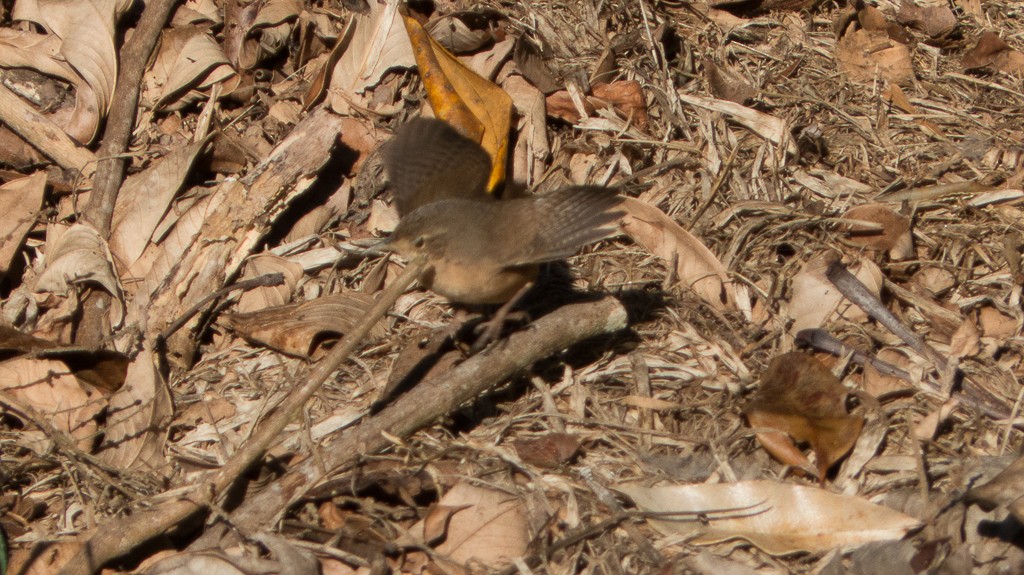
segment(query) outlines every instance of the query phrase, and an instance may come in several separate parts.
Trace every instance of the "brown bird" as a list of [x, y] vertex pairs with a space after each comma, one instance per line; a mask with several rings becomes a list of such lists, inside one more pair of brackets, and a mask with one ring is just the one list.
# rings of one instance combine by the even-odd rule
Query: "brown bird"
[[462, 198], [492, 201], [496, 198], [485, 191], [491, 170], [491, 163], [488, 153], [477, 143], [459, 133], [447, 123], [440, 120], [425, 118], [417, 118], [401, 126], [382, 150], [384, 167], [389, 179], [398, 213], [402, 217], [429, 203], [448, 198]]
[[376, 249], [390, 250], [407, 259], [424, 256], [428, 266], [419, 279], [424, 286], [458, 304], [503, 304], [486, 335], [493, 338], [509, 309], [528, 290], [538, 275], [539, 264], [572, 256], [579, 248], [616, 234], [621, 200], [614, 189], [597, 186], [573, 186], [550, 193], [497, 202], [485, 189], [491, 166], [487, 152], [440, 120], [419, 119], [401, 128], [384, 150], [385, 165], [401, 218], [391, 236]]

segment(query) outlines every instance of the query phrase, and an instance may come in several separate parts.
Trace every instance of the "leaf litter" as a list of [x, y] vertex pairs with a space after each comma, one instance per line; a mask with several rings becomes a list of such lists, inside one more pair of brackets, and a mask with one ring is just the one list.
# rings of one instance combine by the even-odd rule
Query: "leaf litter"
[[[0, 518], [13, 570], [89, 572], [74, 556], [114, 531], [134, 536], [133, 518], [166, 508], [244, 452], [285, 402], [402, 272], [401, 264], [364, 251], [393, 223], [377, 150], [404, 121], [423, 114], [444, 118], [483, 146], [493, 161], [489, 188], [504, 195], [550, 191], [572, 184], [614, 185], [629, 197], [622, 235], [545, 270], [541, 289], [521, 305], [540, 331], [544, 316], [586, 294], [613, 294], [627, 309], [631, 327], [541, 359], [520, 377], [490, 382], [482, 392], [401, 432], [387, 426], [339, 460], [330, 450], [390, 412], [376, 400], [396, 378], [399, 391], [477, 366], [453, 332], [456, 310], [432, 293], [412, 290], [360, 342], [358, 354], [339, 368], [268, 445], [257, 487], [224, 508], [242, 537], [226, 535], [215, 520], [116, 551], [112, 569], [325, 572], [663, 572], [674, 564], [756, 573], [855, 572], [883, 564], [895, 572], [1013, 572], [1021, 569], [1021, 336], [1022, 132], [1020, 122], [1021, 25], [1012, 2], [829, 4], [802, 2], [619, 2], [509, 3], [274, 2], [252, 5], [191, 0], [174, 9], [145, 74], [125, 179], [112, 209], [113, 231], [96, 228], [91, 202], [100, 132], [113, 129], [113, 92], [126, 32], [139, 24], [139, 10], [82, 2], [16, 2], [10, 14], [0, 7], [0, 85], [40, 116], [27, 124], [0, 105], [3, 142], [0, 301], [5, 327], [44, 342], [0, 351]], [[839, 264], [888, 312], [886, 318], [833, 281]], [[89, 369], [112, 358], [119, 362], [111, 389], [96, 388]], [[273, 505], [259, 504], [312, 468], [309, 485]], [[839, 343], [828, 351], [795, 351], [815, 329]], [[231, 286], [277, 271], [286, 281], [239, 291]], [[99, 333], [84, 319], [101, 300]]]

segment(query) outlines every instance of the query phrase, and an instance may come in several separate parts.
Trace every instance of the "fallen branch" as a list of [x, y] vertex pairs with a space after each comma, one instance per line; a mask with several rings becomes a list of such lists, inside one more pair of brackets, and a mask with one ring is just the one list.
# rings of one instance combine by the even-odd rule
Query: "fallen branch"
[[[356, 464], [366, 455], [381, 452], [392, 446], [394, 438], [404, 439], [465, 403], [522, 373], [535, 363], [585, 339], [616, 332], [627, 327], [627, 313], [618, 300], [609, 296], [596, 301], [567, 305], [538, 320], [525, 330], [515, 333], [449, 371], [422, 382], [377, 414], [364, 420], [357, 426], [337, 432], [337, 439], [320, 447], [320, 457], [310, 457], [291, 469], [273, 484], [249, 498], [229, 516], [235, 525], [268, 525], [325, 477]], [[217, 530], [211, 530], [192, 545], [192, 550], [219, 545]]]
[[112, 520], [110, 524], [101, 526], [70, 561], [61, 568], [60, 575], [91, 575], [111, 560], [120, 557], [219, 502], [239, 477], [265, 454], [269, 447], [278, 441], [285, 426], [299, 417], [306, 402], [352, 353], [364, 344], [370, 330], [391, 308], [396, 300], [423, 270], [426, 264], [421, 260], [410, 262], [405, 272], [383, 292], [355, 329], [345, 335], [323, 360], [312, 368], [308, 373], [296, 379], [303, 383], [284, 399], [257, 428], [224, 465], [207, 480], [198, 482], [178, 499], [165, 502], [129, 517]]

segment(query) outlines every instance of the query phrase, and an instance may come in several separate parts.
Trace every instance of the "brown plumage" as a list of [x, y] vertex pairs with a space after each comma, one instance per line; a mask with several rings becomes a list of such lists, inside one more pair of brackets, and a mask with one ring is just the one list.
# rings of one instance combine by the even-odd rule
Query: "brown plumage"
[[458, 134], [445, 123], [435, 120], [418, 120], [401, 129], [385, 150], [385, 165], [392, 183], [401, 218], [397, 227], [382, 247], [410, 259], [418, 255], [426, 256], [428, 267], [421, 280], [426, 287], [454, 302], [466, 304], [492, 304], [509, 302], [537, 277], [539, 264], [572, 256], [579, 248], [616, 234], [621, 200], [614, 189], [597, 186], [574, 186], [550, 193], [497, 202], [484, 191], [490, 168], [485, 152], [475, 143]]
[[485, 190], [491, 171], [491, 159], [480, 145], [462, 135], [445, 122], [435, 119], [417, 118], [400, 127], [394, 136], [383, 148], [384, 166], [388, 176], [399, 215], [404, 216], [429, 203], [448, 198], [468, 198], [486, 201], [495, 199]]

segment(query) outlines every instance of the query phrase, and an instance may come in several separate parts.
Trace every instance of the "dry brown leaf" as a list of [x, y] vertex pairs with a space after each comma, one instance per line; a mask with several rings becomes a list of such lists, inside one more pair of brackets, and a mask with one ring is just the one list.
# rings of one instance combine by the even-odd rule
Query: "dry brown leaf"
[[[987, 482], [970, 489], [966, 495], [967, 501], [978, 505], [987, 511], [1003, 505], [1008, 505], [1024, 497], [1024, 457], [1020, 457]], [[1018, 520], [1022, 519], [1018, 516]]]
[[64, 131], [80, 142], [89, 144], [97, 132], [101, 118], [105, 116], [111, 100], [117, 76], [117, 49], [114, 43], [117, 32], [115, 26], [117, 19], [131, 7], [133, 0], [118, 0], [114, 2], [95, 0], [38, 0], [34, 2], [17, 2], [11, 18], [34, 22], [61, 40], [60, 56], [75, 72], [75, 76], [67, 79], [76, 85], [76, 101], [75, 110]]
[[544, 468], [554, 468], [567, 462], [574, 456], [581, 446], [581, 441], [577, 436], [565, 433], [549, 433], [540, 437], [514, 441], [513, 446], [518, 456], [527, 463]]
[[622, 207], [626, 212], [621, 221], [622, 230], [651, 253], [660, 257], [670, 264], [675, 261], [675, 272], [680, 282], [690, 288], [705, 301], [717, 309], [733, 309], [741, 311], [749, 320], [750, 314], [750, 302], [746, 287], [731, 280], [727, 271], [715, 255], [694, 236], [685, 230], [658, 208], [634, 198], [625, 198]]
[[786, 121], [781, 118], [728, 101], [707, 98], [680, 92], [678, 98], [687, 104], [722, 114], [731, 120], [740, 124], [761, 137], [778, 146], [785, 146], [787, 153], [796, 155], [798, 151], [796, 144], [792, 138]]
[[979, 312], [979, 320], [982, 331], [985, 337], [993, 338], [999, 340], [1004, 340], [1014, 336], [1018, 330], [1018, 321], [1013, 318], [1003, 314], [993, 307], [987, 306], [981, 308]]
[[170, 389], [159, 371], [153, 351], [147, 347], [137, 355], [129, 366], [124, 385], [110, 399], [109, 416], [103, 442], [100, 447], [100, 458], [120, 469], [131, 469], [142, 468], [152, 471], [161, 469], [164, 465], [164, 449], [174, 408]]
[[414, 19], [406, 16], [403, 18], [428, 98], [436, 116], [444, 120], [469, 139], [480, 143], [491, 159], [491, 175], [486, 189], [493, 192], [505, 179], [512, 108], [512, 99], [503, 89], [469, 69], [437, 43]]
[[51, 542], [43, 542], [37, 545], [13, 549], [8, 567], [7, 574], [30, 575], [52, 575], [60, 570], [84, 545], [84, 541], [71, 539]]
[[298, 19], [304, 5], [298, 0], [270, 0], [259, 3], [259, 9], [245, 31], [237, 56], [238, 66], [244, 70], [253, 70], [264, 60], [276, 54], [283, 49], [292, 33], [292, 22]]
[[910, 219], [902, 215], [883, 204], [864, 204], [850, 209], [843, 215], [843, 219], [876, 224], [877, 228], [871, 229], [867, 226], [855, 223], [845, 226], [849, 241], [857, 245], [872, 249], [888, 251], [891, 258], [898, 261], [909, 258], [913, 255], [913, 243], [910, 231]]
[[110, 311], [110, 321], [113, 326], [119, 326], [124, 316], [124, 303], [120, 284], [114, 272], [112, 257], [105, 243], [93, 228], [83, 224], [75, 224], [62, 233], [54, 240], [49, 240], [46, 267], [37, 279], [33, 291], [37, 293], [47, 292], [62, 296], [69, 295], [71, 284], [92, 283], [101, 286], [115, 299]]
[[411, 68], [417, 64], [407, 35], [398, 12], [398, 2], [390, 0], [385, 4], [371, 2], [369, 13], [353, 15], [351, 36], [339, 41], [345, 47], [330, 76], [331, 109], [342, 114], [349, 112], [353, 103], [365, 107], [366, 101], [363, 95], [367, 89], [376, 86], [387, 71], [397, 68]]
[[207, 138], [200, 141], [186, 145], [161, 158], [144, 171], [127, 177], [117, 197], [112, 220], [109, 244], [112, 254], [125, 272], [132, 268], [152, 240], [156, 228], [170, 207], [173, 199], [191, 172], [197, 158], [206, 145]]
[[836, 58], [841, 68], [853, 82], [870, 82], [879, 77], [898, 84], [904, 84], [914, 80], [914, 72], [910, 48], [903, 43], [892, 39], [890, 32], [866, 25], [862, 28], [855, 30], [855, 24], [851, 23], [836, 45]]
[[0, 323], [0, 358], [9, 359], [30, 354], [34, 359], [49, 359], [63, 361], [78, 379], [108, 393], [118, 390], [124, 382], [129, 361], [126, 355], [112, 350], [98, 350], [61, 346], [53, 342], [20, 332], [12, 327]]
[[911, 0], [903, 0], [896, 17], [897, 22], [915, 27], [934, 39], [947, 37], [957, 29], [958, 23], [956, 16], [946, 4], [926, 6], [919, 6]]
[[594, 97], [608, 102], [628, 120], [641, 129], [645, 129], [648, 123], [646, 99], [639, 81], [629, 80], [609, 83], [596, 83], [591, 88]]
[[[810, 259], [792, 279], [792, 290], [787, 312], [793, 323], [789, 329], [793, 334], [805, 329], [820, 328], [836, 316], [855, 323], [864, 321], [868, 318], [864, 312], [843, 297], [825, 275], [829, 265], [835, 258], [834, 254], [826, 253]], [[882, 283], [882, 274], [876, 265], [865, 259], [860, 259], [849, 267], [850, 271], [877, 296], [880, 292]]]
[[[899, 392], [905, 392], [913, 389], [912, 385], [900, 378], [890, 375], [886, 375], [878, 371], [870, 362], [864, 365], [863, 388], [867, 393], [876, 398], [888, 394]], [[878, 359], [905, 371], [912, 372], [912, 365], [910, 360], [902, 351], [892, 348], [884, 348], [875, 355]]]
[[949, 349], [949, 355], [958, 359], [975, 356], [980, 352], [980, 334], [978, 328], [977, 323], [972, 315], [968, 315], [960, 325], [958, 329], [952, 334]]
[[244, 280], [252, 279], [266, 274], [281, 273], [284, 277], [284, 282], [274, 286], [262, 286], [244, 292], [240, 297], [237, 306], [238, 312], [243, 313], [254, 312], [272, 307], [285, 305], [291, 301], [292, 294], [304, 273], [303, 268], [298, 264], [276, 255], [265, 253], [255, 255], [247, 259], [242, 278]]
[[38, 220], [46, 185], [46, 174], [42, 170], [30, 176], [10, 181], [0, 187], [0, 205], [4, 206], [4, 212], [0, 217], [0, 278], [4, 278], [15, 257], [23, 245], [26, 237]]
[[650, 524], [665, 535], [694, 537], [687, 542], [702, 545], [743, 538], [771, 555], [785, 555], [802, 552], [818, 553], [838, 548], [850, 549], [871, 541], [898, 539], [920, 524], [918, 520], [888, 508], [870, 503], [861, 498], [831, 493], [818, 488], [765, 481], [748, 481], [740, 483], [647, 487], [636, 484], [621, 485], [616, 488], [630, 497], [643, 510], [653, 512], [680, 512], [702, 514], [702, 521], [674, 521], [662, 519], [649, 519]]
[[745, 81], [743, 77], [729, 69], [717, 66], [711, 59], [704, 59], [703, 65], [708, 83], [710, 93], [717, 99], [730, 101], [744, 106], [757, 95], [757, 91]]
[[984, 32], [979, 38], [975, 47], [967, 51], [964, 55], [961, 64], [964, 70], [972, 70], [988, 68], [1011, 74], [1024, 70], [1024, 53], [1012, 48], [994, 32]]
[[[444, 542], [436, 547], [436, 551], [445, 558], [458, 564], [473, 562], [500, 569], [513, 559], [524, 554], [530, 541], [525, 509], [519, 499], [503, 491], [477, 487], [465, 482], [460, 482], [451, 488], [436, 505], [455, 511], [448, 520], [447, 532]], [[410, 529], [410, 533], [422, 542], [426, 542], [425, 521], [421, 520]]]
[[784, 462], [808, 470], [806, 459], [802, 457], [793, 460], [796, 450], [789, 447], [777, 454], [772, 448], [788, 443], [772, 431], [781, 432], [791, 438], [789, 442], [809, 443], [816, 456], [817, 469], [810, 468], [811, 474], [823, 480], [830, 467], [850, 452], [857, 440], [864, 423], [863, 416], [848, 414], [846, 408], [847, 390], [830, 370], [812, 357], [800, 352], [791, 352], [775, 358], [761, 377], [757, 392], [744, 410], [744, 414], [764, 447]]
[[[84, 451], [89, 452], [98, 427], [94, 418], [107, 403], [99, 396], [85, 389], [66, 365], [58, 360], [20, 357], [0, 362], [0, 389], [44, 417], [47, 422], [58, 430], [67, 434]], [[43, 433], [23, 431], [24, 444], [41, 454], [48, 450], [49, 441]]]
[[178, 29], [168, 29], [163, 32], [159, 50], [144, 77], [143, 99], [148, 105], [163, 111], [176, 111], [205, 98], [202, 92], [218, 82], [224, 82], [226, 86], [224, 93], [230, 92], [240, 82], [221, 46], [207, 29], [190, 27]]
[[505, 19], [505, 15], [496, 10], [487, 8], [479, 8], [474, 10], [453, 12], [431, 20], [425, 27], [432, 37], [447, 50], [455, 54], [466, 54], [480, 49], [490, 42], [502, 40], [505, 32], [500, 28], [500, 22]]
[[[260, 310], [250, 313], [234, 314], [227, 316], [226, 321], [231, 328], [247, 339], [289, 355], [304, 357], [311, 355], [316, 345], [327, 335], [342, 335], [353, 327], [373, 304], [374, 300], [370, 295], [358, 293], [343, 293], [324, 296], [311, 301]], [[383, 337], [383, 324], [377, 324], [371, 333], [371, 338]]]

